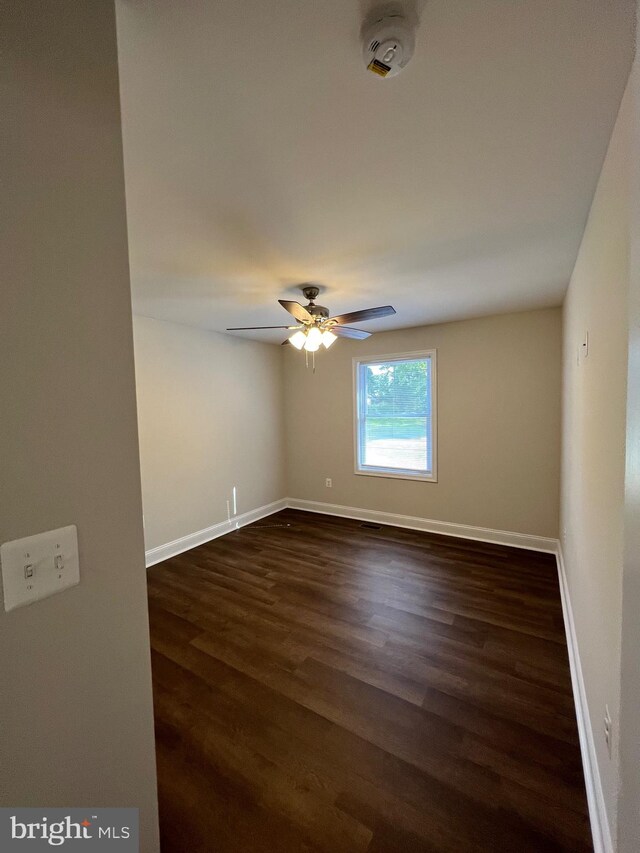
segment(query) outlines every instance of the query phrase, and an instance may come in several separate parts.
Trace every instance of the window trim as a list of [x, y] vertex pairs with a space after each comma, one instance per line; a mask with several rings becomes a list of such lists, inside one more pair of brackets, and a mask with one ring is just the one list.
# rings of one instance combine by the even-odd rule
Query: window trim
[[[353, 432], [354, 452], [354, 472], [356, 475], [438, 483], [437, 470], [437, 349], [432, 349], [418, 351], [378, 355], [363, 357], [357, 356], [352, 359]], [[432, 431], [432, 471], [428, 473], [403, 473], [400, 469], [384, 468], [363, 470], [359, 465], [359, 428], [358, 405], [358, 379], [360, 366], [364, 364], [375, 364], [386, 362], [427, 359], [431, 359], [431, 401], [432, 417], [431, 421]]]

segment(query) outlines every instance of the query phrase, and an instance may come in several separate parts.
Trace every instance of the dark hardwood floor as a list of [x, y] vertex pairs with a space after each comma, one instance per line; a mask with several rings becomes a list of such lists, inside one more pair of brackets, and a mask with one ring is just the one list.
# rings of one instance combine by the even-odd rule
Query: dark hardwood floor
[[551, 556], [393, 528], [368, 529], [356, 521], [287, 510], [151, 568], [149, 586], [162, 851], [237, 853], [305, 851], [344, 852], [479, 851], [589, 851], [591, 844], [555, 563]]

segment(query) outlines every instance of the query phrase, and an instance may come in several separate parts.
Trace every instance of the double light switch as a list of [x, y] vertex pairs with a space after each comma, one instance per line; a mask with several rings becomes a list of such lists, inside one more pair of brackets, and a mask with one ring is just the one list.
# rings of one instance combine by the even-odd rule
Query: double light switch
[[5, 543], [0, 548], [5, 611], [9, 611], [49, 596], [79, 583], [79, 567], [77, 533], [75, 525]]

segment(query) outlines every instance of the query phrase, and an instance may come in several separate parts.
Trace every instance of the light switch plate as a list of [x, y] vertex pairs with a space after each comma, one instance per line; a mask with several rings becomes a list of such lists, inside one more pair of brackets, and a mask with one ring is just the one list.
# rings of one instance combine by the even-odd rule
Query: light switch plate
[[79, 565], [77, 535], [77, 529], [74, 524], [57, 530], [42, 533], [5, 543], [0, 548], [0, 555], [5, 611], [9, 611], [47, 597], [79, 583]]

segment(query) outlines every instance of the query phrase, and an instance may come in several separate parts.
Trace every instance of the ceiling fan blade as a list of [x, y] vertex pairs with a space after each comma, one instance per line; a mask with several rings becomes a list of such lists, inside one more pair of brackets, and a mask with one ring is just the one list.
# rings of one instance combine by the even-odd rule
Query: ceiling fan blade
[[226, 331], [243, 330], [248, 330], [271, 329], [294, 329], [299, 327], [297, 326], [263, 326], [259, 327], [237, 327], [227, 328]]
[[340, 337], [358, 340], [362, 340], [371, 336], [371, 333], [366, 331], [343, 326], [335, 326], [330, 329], [336, 336]]
[[352, 322], [361, 322], [395, 314], [396, 312], [392, 306], [388, 305], [347, 313], [329, 319], [340, 325]]
[[308, 323], [313, 321], [313, 316], [308, 312], [306, 308], [299, 303], [294, 301], [278, 300], [279, 304], [286, 310], [295, 317], [298, 321]]

